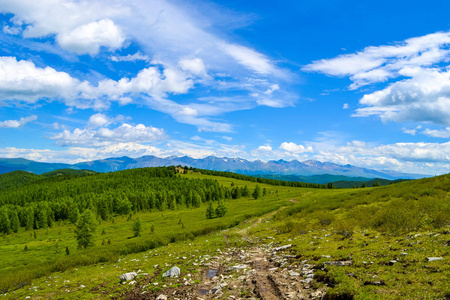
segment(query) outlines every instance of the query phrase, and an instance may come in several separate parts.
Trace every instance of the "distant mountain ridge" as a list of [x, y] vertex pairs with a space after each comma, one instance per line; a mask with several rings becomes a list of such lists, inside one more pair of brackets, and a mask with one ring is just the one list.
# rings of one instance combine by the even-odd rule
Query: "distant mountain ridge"
[[179, 157], [174, 156], [163, 158], [152, 156], [144, 156], [136, 158], [125, 157], [116, 157], [74, 164], [48, 163], [37, 162], [21, 158], [0, 158], [0, 174], [17, 170], [21, 170], [40, 174], [53, 171], [59, 169], [75, 169], [80, 170], [85, 169], [100, 172], [111, 172], [135, 168], [179, 165], [203, 169], [233, 172], [248, 175], [294, 175], [307, 176], [326, 175], [352, 177], [377, 178], [382, 178], [391, 180], [400, 179], [416, 179], [426, 177], [427, 175], [402, 173], [386, 170], [380, 171], [348, 165], [340, 165], [333, 163], [310, 160], [302, 162], [295, 160], [290, 161], [280, 160], [266, 162], [259, 160], [251, 161], [241, 158], [222, 158], [211, 156], [200, 159], [195, 159], [187, 156]]

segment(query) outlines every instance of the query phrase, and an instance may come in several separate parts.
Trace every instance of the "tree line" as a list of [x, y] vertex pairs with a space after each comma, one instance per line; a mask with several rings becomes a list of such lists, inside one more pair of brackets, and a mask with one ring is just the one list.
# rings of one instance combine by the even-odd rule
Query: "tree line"
[[229, 172], [222, 171], [208, 170], [199, 169], [191, 167], [190, 168], [184, 167], [185, 170], [189, 170], [200, 173], [206, 175], [218, 176], [236, 179], [241, 180], [248, 181], [277, 186], [297, 187], [308, 188], [319, 188], [323, 189], [330, 188], [335, 188], [325, 184], [309, 183], [293, 181], [288, 181], [272, 179], [256, 177], [240, 174]]

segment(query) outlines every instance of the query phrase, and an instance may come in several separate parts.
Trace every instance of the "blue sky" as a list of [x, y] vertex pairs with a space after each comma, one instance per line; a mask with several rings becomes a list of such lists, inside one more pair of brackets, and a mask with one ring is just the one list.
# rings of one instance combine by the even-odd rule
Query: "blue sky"
[[210, 155], [267, 160], [318, 160], [364, 167], [434, 175], [450, 171], [450, 20], [448, 16], [450, 5], [447, 1], [307, 1], [144, 1], [0, 0], [0, 157], [20, 157], [47, 162], [76, 162], [124, 155], [135, 157], [144, 155], [204, 157]]

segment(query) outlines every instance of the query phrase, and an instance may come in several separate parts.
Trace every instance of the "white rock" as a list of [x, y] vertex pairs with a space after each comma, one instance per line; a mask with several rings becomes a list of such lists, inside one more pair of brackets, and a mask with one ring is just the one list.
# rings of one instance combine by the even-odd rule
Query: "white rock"
[[134, 279], [137, 275], [137, 273], [135, 272], [128, 272], [130, 273], [125, 273], [121, 275], [120, 275], [119, 279], [122, 281], [128, 281]]
[[247, 265], [241, 264], [233, 266], [229, 268], [227, 269], [229, 270], [236, 270], [243, 269], [247, 268]]
[[278, 247], [274, 248], [275, 251], [278, 251], [290, 248], [291, 247], [293, 246], [290, 244], [287, 245], [285, 245]]
[[443, 260], [443, 257], [427, 257], [428, 262], [429, 261], [432, 261]]
[[167, 271], [161, 276], [165, 277], [172, 277], [179, 276], [180, 274], [180, 270], [179, 268], [175, 266], [176, 267], [174, 267]]

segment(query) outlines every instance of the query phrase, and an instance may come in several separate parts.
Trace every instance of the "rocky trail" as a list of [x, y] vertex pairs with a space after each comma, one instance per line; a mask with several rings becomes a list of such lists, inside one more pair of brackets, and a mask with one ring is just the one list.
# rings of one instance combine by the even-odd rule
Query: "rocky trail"
[[246, 249], [235, 249], [217, 250], [217, 255], [213, 256], [205, 255], [192, 260], [189, 264], [198, 268], [187, 267], [184, 271], [182, 266], [180, 276], [167, 277], [160, 289], [148, 289], [155, 286], [155, 276], [138, 276], [132, 290], [122, 295], [120, 299], [196, 299], [200, 300], [215, 299], [261, 299], [265, 300], [280, 299], [321, 299], [325, 294], [325, 287], [319, 288], [314, 283], [314, 270], [310, 264], [293, 253], [289, 244], [280, 246], [268, 244], [270, 245], [253, 245]]

